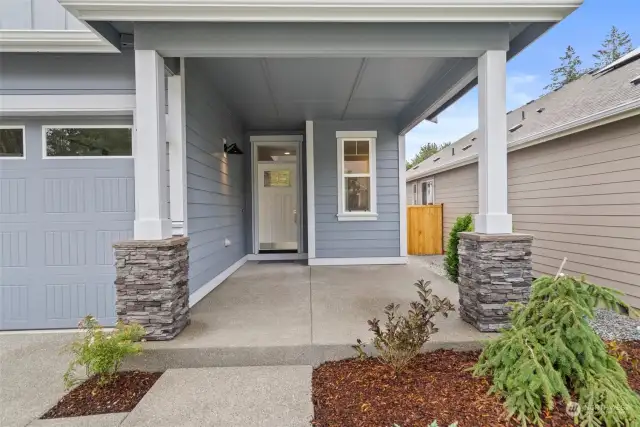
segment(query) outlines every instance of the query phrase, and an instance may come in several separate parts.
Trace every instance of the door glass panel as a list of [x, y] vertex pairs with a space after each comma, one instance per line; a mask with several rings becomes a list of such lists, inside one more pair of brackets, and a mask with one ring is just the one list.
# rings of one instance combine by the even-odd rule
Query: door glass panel
[[370, 177], [347, 177], [345, 180], [345, 191], [346, 199], [345, 204], [347, 212], [358, 212], [369, 211], [371, 210], [370, 201]]
[[427, 191], [427, 183], [425, 182], [424, 181], [421, 185], [421, 189], [422, 195], [421, 193], [422, 199], [422, 205], [426, 205], [428, 204]]
[[257, 174], [258, 208], [256, 212], [256, 217], [258, 240], [258, 251], [262, 253], [287, 252], [297, 252], [298, 247], [299, 223], [298, 207], [297, 156], [296, 147], [288, 145], [281, 145], [276, 144], [267, 146], [257, 146]]

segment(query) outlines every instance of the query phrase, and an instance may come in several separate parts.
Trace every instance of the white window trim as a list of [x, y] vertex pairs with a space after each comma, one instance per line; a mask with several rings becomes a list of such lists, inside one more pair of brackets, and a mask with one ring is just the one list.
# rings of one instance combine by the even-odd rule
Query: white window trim
[[[337, 217], [338, 221], [374, 221], [378, 219], [377, 208], [377, 192], [376, 177], [377, 173], [376, 158], [376, 138], [377, 132], [336, 132], [337, 140], [337, 164], [338, 186], [338, 210]], [[345, 212], [344, 189], [344, 182], [345, 178], [344, 169], [344, 145], [345, 141], [362, 141], [366, 139], [369, 143], [369, 152], [370, 172], [367, 174], [349, 174], [350, 177], [370, 177], [370, 206], [371, 210], [368, 212]]]
[[18, 157], [19, 156], [14, 156], [0, 157], [0, 160], [25, 160], [27, 155], [26, 126], [24, 125], [0, 125], [0, 129], [21, 129], [23, 137], [22, 145], [23, 151], [23, 155]]
[[[111, 124], [99, 125], [93, 125], [83, 124], [81, 125], [67, 124], [61, 125], [46, 125], [42, 126], [42, 153], [43, 159], [53, 160], [58, 159], [64, 160], [83, 159], [81, 160], [94, 159], [104, 160], [109, 159], [132, 159], [134, 150], [133, 144], [135, 140], [134, 129], [133, 125], [115, 125]], [[63, 128], [89, 129], [104, 128], [111, 128], [132, 129], [132, 155], [128, 156], [48, 156], [46, 148], [47, 147], [46, 132], [49, 129], [60, 129]]]

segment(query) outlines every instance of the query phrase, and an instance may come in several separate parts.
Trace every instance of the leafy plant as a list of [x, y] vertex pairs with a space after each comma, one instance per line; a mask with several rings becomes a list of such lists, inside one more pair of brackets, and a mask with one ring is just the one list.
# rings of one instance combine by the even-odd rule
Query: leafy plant
[[89, 315], [82, 320], [78, 326], [84, 333], [82, 337], [70, 344], [68, 350], [74, 355], [63, 378], [67, 388], [71, 388], [81, 381], [74, 374], [77, 366], [84, 366], [88, 377], [99, 374], [99, 384], [103, 385], [109, 382], [118, 370], [124, 358], [130, 355], [136, 355], [142, 352], [142, 346], [136, 342], [141, 340], [145, 334], [144, 328], [137, 324], [126, 325], [119, 321], [114, 331], [107, 333], [95, 318]]
[[[542, 277], [534, 281], [530, 299], [527, 305], [515, 304], [511, 315], [512, 328], [503, 332], [502, 336], [486, 346], [473, 370], [476, 376], [492, 375], [493, 383], [490, 392], [503, 396], [509, 417], [515, 417], [524, 427], [529, 423], [542, 425], [541, 411], [554, 409], [554, 398], [561, 398], [568, 405], [579, 408], [576, 415], [578, 424], [583, 427], [606, 426], [639, 426], [640, 402], [637, 395], [628, 385], [626, 374], [615, 357], [608, 353], [606, 345], [589, 325], [587, 320], [593, 318], [595, 306], [601, 304], [610, 309], [628, 308], [615, 291], [586, 282], [583, 278], [570, 277], [559, 274], [556, 278]], [[570, 401], [577, 398], [578, 406]]]
[[473, 220], [471, 214], [467, 214], [467, 215], [457, 218], [451, 230], [449, 240], [447, 246], [447, 250], [444, 261], [448, 278], [455, 283], [458, 283], [459, 267], [459, 259], [458, 250], [459, 238], [458, 233], [463, 232], [468, 232], [473, 231]]
[[[429, 283], [421, 279], [414, 284], [418, 289], [418, 294], [420, 301], [415, 301], [410, 304], [410, 309], [406, 315], [398, 314], [399, 305], [392, 303], [386, 306], [384, 311], [387, 318], [384, 328], [380, 328], [380, 321], [374, 318], [368, 321], [369, 329], [375, 335], [372, 341], [379, 354], [379, 359], [393, 367], [396, 372], [402, 371], [407, 365], [419, 352], [422, 347], [429, 339], [432, 334], [438, 331], [432, 319], [439, 313], [446, 317], [449, 311], [453, 311], [454, 307], [448, 298], [441, 299], [433, 294]], [[360, 358], [367, 357], [364, 349], [365, 345], [358, 338], [357, 345], [353, 346]]]

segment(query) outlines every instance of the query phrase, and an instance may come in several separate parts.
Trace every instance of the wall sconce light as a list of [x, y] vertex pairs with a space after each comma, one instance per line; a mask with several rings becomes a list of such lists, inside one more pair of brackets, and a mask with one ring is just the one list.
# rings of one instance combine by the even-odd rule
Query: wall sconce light
[[227, 144], [227, 142], [226, 138], [223, 138], [224, 150], [225, 155], [228, 154], [242, 155], [243, 151], [238, 147], [236, 143]]

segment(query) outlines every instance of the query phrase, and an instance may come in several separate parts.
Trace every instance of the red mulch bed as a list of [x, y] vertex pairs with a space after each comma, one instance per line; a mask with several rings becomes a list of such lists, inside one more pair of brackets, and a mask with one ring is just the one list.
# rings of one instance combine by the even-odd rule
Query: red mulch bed
[[136, 371], [117, 373], [114, 379], [107, 384], [102, 386], [98, 385], [98, 377], [94, 376], [72, 390], [60, 400], [57, 404], [40, 418], [44, 419], [70, 417], [123, 412], [130, 412], [150, 389], [162, 374]]
[[[440, 350], [419, 355], [405, 371], [396, 377], [391, 368], [373, 359], [361, 361], [354, 359], [325, 363], [313, 371], [313, 401], [315, 409], [315, 418], [312, 424], [318, 427], [390, 427], [395, 423], [403, 427], [426, 427], [436, 419], [441, 427], [457, 422], [460, 427], [479, 427], [518, 426], [517, 422], [505, 420], [503, 402], [494, 395], [486, 395], [491, 385], [486, 378], [475, 378], [465, 369], [474, 365], [480, 352], [457, 352], [449, 350]], [[573, 426], [573, 419], [565, 414], [564, 406], [560, 401], [554, 411], [546, 416], [546, 425], [550, 427]], [[633, 342], [620, 345], [630, 356], [640, 360], [640, 342]], [[640, 372], [631, 373], [631, 363], [623, 363], [629, 374], [629, 383], [636, 390], [640, 390]]]

